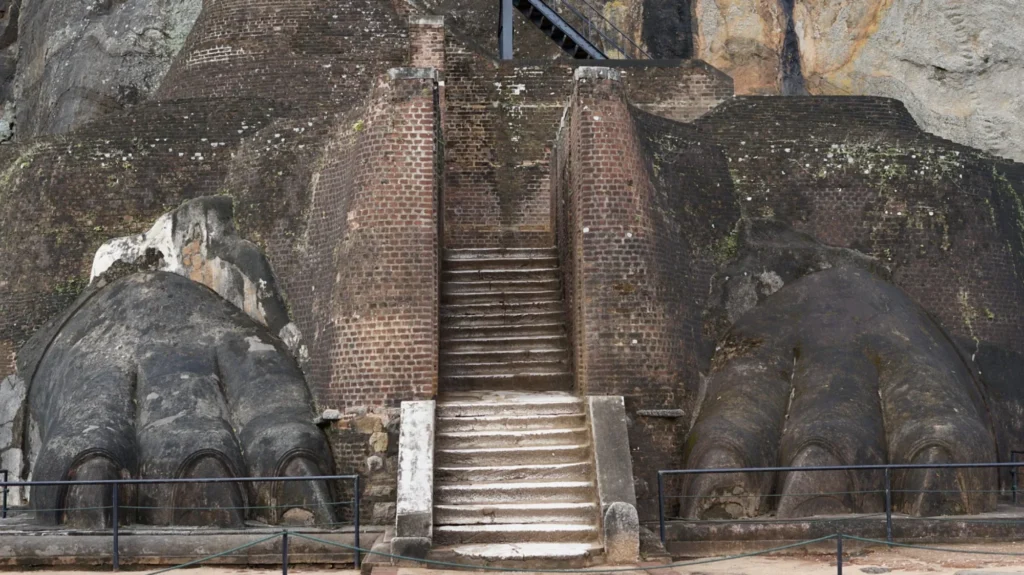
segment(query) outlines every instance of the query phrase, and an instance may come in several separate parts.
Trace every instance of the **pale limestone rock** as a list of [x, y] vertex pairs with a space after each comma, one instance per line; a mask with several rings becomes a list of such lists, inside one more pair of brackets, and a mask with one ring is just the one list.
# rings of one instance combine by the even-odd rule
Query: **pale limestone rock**
[[694, 0], [694, 11], [698, 27], [695, 40], [695, 56], [733, 76], [737, 94], [778, 93], [781, 73], [781, 54], [785, 36], [786, 21], [784, 12], [777, 1], [751, 0]]
[[370, 437], [370, 445], [374, 452], [382, 453], [387, 451], [389, 441], [387, 433], [381, 432], [374, 432]]
[[[926, 130], [949, 139], [1019, 161], [1024, 160], [1024, 30], [1024, 13], [1018, 0], [983, 0], [971, 3], [954, 0], [802, 0], [794, 5], [793, 18], [799, 43], [801, 68], [811, 94], [839, 95], [849, 94], [891, 97], [903, 101], [919, 124]], [[696, 56], [734, 76], [737, 94], [778, 94], [780, 90], [780, 65], [786, 21], [780, 3], [775, 0], [696, 0], [695, 11], [697, 27]]]

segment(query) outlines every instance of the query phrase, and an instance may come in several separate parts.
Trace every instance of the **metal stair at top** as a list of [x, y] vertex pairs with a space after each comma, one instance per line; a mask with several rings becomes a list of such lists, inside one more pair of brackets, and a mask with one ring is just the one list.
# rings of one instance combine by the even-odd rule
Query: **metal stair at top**
[[510, 0], [513, 6], [573, 58], [602, 60], [611, 58], [632, 59], [650, 59], [649, 55], [622, 31], [604, 17], [601, 11], [585, 0]]

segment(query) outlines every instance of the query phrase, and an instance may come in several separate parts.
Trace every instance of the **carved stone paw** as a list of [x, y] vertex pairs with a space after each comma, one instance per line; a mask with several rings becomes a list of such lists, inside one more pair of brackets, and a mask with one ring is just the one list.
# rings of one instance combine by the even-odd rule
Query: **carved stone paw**
[[[739, 318], [717, 350], [697, 420], [687, 439], [688, 468], [795, 467], [870, 464], [997, 462], [997, 452], [985, 394], [963, 355], [938, 324], [900, 289], [859, 268], [842, 266], [809, 275], [785, 287]], [[883, 472], [789, 472], [687, 476], [682, 514], [691, 518], [751, 517], [776, 512], [779, 518], [883, 510]], [[894, 509], [916, 515], [975, 513], [992, 508], [999, 479], [994, 469], [899, 470], [892, 475]]]
[[[29, 410], [38, 433], [31, 471], [33, 480], [101, 480], [121, 478], [175, 478], [326, 475], [333, 472], [332, 456], [324, 433], [315, 425], [312, 401], [300, 370], [279, 339], [210, 289], [174, 273], [154, 272], [132, 275], [85, 294], [28, 358]], [[320, 523], [333, 522], [331, 488], [323, 481], [260, 483], [143, 484], [120, 490], [121, 518], [142, 524], [237, 525], [250, 518], [276, 524], [298, 508]], [[34, 487], [30, 501], [46, 523], [82, 526], [110, 525], [111, 486]]]

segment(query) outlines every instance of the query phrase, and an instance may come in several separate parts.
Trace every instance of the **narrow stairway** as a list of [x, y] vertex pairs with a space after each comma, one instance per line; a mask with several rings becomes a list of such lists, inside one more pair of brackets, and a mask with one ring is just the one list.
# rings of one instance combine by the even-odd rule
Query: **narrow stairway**
[[437, 405], [437, 429], [435, 455], [434, 557], [488, 565], [527, 567], [581, 567], [599, 562], [603, 552], [599, 534], [599, 517], [590, 436], [581, 399], [564, 392], [532, 393], [508, 392], [456, 392], [445, 395]]
[[581, 400], [573, 395], [557, 249], [529, 248], [447, 250], [443, 264], [440, 398], [437, 405], [435, 456], [434, 531], [435, 557], [486, 565], [526, 567], [587, 566], [603, 558], [599, 532], [599, 518], [590, 435]]
[[446, 249], [443, 265], [440, 365], [440, 388], [441, 392], [484, 390], [570, 391], [572, 387], [557, 253], [556, 248]]

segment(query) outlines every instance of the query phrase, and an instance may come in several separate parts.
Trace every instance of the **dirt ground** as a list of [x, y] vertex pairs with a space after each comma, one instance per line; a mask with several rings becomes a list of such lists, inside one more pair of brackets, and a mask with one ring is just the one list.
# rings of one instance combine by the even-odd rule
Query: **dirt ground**
[[[879, 549], [855, 550], [844, 558], [844, 575], [868, 573], [891, 573], [895, 575], [984, 575], [1007, 574], [1024, 575], [1024, 557], [1005, 557], [909, 549]], [[639, 568], [635, 571], [623, 572], [615, 575], [831, 575], [837, 572], [834, 556], [820, 555], [761, 557], [740, 559], [692, 566], [655, 569]], [[199, 567], [177, 571], [182, 575], [277, 575], [281, 569], [255, 569]], [[374, 575], [467, 575], [468, 571], [452, 571], [409, 568], [379, 567], [374, 569]], [[289, 573], [305, 575], [358, 575], [359, 571], [338, 569], [333, 570], [299, 565], [290, 567]], [[978, 545], [956, 546], [960, 550], [976, 550], [1017, 553], [1024, 553], [1024, 542], [993, 545]], [[104, 571], [31, 570], [34, 575], [95, 575]], [[497, 571], [480, 571], [480, 575], [500, 575]], [[133, 574], [147, 573], [156, 569], [146, 570], [132, 570]], [[523, 572], [508, 575], [530, 575]]]

